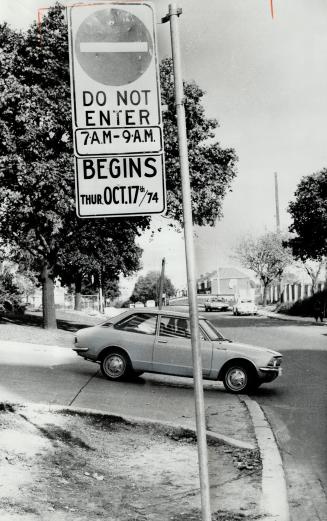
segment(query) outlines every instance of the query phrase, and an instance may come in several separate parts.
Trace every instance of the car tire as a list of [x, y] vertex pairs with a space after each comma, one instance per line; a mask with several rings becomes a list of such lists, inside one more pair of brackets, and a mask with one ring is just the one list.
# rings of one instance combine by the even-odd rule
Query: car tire
[[131, 370], [130, 362], [126, 354], [118, 350], [114, 350], [106, 353], [102, 359], [100, 365], [102, 374], [109, 380], [121, 380], [129, 374], [130, 374]]
[[254, 381], [251, 382], [252, 375], [250, 370], [246, 367], [241, 364], [236, 363], [227, 367], [224, 373], [223, 378], [223, 383], [226, 390], [231, 393], [235, 394], [242, 393], [246, 393], [253, 388]]

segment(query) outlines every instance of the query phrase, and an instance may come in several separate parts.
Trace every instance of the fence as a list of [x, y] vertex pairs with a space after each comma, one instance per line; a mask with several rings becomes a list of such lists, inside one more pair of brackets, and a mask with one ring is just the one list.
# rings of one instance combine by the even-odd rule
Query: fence
[[[294, 302], [309, 297], [313, 294], [313, 288], [311, 284], [296, 283], [292, 284], [284, 284], [281, 286], [273, 285], [269, 288], [267, 302], [272, 303], [283, 302], [281, 303]], [[326, 283], [317, 283], [317, 292], [322, 290], [327, 287]]]

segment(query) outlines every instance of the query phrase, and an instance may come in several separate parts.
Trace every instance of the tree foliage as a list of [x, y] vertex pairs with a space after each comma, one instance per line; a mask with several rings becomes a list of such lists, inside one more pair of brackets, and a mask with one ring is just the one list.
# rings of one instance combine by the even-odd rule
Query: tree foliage
[[1, 255], [0, 260], [0, 311], [13, 311], [21, 309], [23, 304], [23, 299], [32, 293], [33, 284], [35, 281], [32, 273], [28, 272], [22, 272], [19, 266], [8, 259], [8, 255]]
[[[231, 188], [232, 181], [236, 175], [235, 165], [238, 159], [233, 148], [222, 148], [218, 142], [211, 142], [215, 136], [214, 131], [218, 126], [218, 121], [206, 118], [202, 102], [205, 92], [194, 82], [184, 81], [186, 123], [188, 143], [190, 176], [192, 195], [193, 224], [201, 225], [214, 225], [217, 219], [222, 218], [222, 205], [225, 195]], [[160, 63], [160, 77], [162, 97], [162, 104], [168, 106], [163, 115], [164, 127], [167, 198], [167, 215], [176, 221], [182, 223], [182, 203], [177, 126], [174, 91], [173, 66], [171, 59], [167, 58]]]
[[268, 232], [256, 238], [249, 236], [242, 239], [236, 249], [236, 255], [242, 266], [253, 271], [261, 282], [264, 289], [264, 305], [266, 304], [267, 290], [273, 281], [279, 281], [285, 269], [292, 261], [292, 256], [289, 248], [285, 247], [283, 243], [283, 237], [281, 233]]
[[0, 107], [1, 111], [0, 130], [4, 137], [0, 144], [0, 177], [2, 188], [0, 199], [0, 235], [30, 255], [33, 261], [33, 267], [38, 270], [43, 283], [45, 300], [47, 304], [46, 326], [56, 327], [52, 294], [54, 276], [59, 275], [66, 281], [74, 282], [93, 271], [102, 270], [102, 275], [114, 279], [121, 273], [129, 275], [139, 268], [140, 249], [135, 244], [135, 239], [149, 224], [149, 218], [93, 220], [80, 220], [75, 215], [74, 181], [67, 37], [67, 31], [62, 9], [56, 5], [43, 20], [41, 30], [34, 24], [25, 34], [12, 31], [5, 25], [0, 27], [0, 44], [3, 51], [0, 55]]
[[316, 259], [318, 260], [327, 255], [327, 169], [322, 169], [321, 171], [305, 177], [301, 180], [295, 193], [295, 200], [290, 203], [288, 209], [293, 221], [288, 230], [295, 235], [288, 241], [288, 245], [292, 248], [293, 254], [298, 258], [303, 260], [310, 259]]
[[[159, 296], [160, 272], [154, 271], [150, 271], [144, 276], [139, 277], [134, 287], [134, 289], [130, 299], [133, 303], [138, 301], [144, 303], [148, 300], [153, 300], [158, 303]], [[174, 295], [176, 291], [170, 279], [165, 275], [163, 285], [163, 294], [164, 292], [168, 298]]]

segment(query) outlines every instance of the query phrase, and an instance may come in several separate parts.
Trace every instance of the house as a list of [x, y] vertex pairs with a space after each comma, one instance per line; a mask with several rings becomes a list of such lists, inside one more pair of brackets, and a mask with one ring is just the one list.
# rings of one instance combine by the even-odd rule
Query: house
[[237, 298], [242, 297], [254, 299], [256, 284], [253, 278], [243, 272], [239, 269], [234, 267], [219, 267], [217, 270], [201, 275], [197, 281], [197, 294], [220, 295], [236, 299]]

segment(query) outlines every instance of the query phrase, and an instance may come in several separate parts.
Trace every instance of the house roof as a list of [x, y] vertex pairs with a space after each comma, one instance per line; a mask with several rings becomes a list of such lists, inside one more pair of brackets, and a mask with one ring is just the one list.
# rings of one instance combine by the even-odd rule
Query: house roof
[[[222, 279], [250, 279], [251, 281], [251, 277], [243, 272], [237, 268], [233, 267], [219, 267], [219, 278]], [[199, 279], [200, 281], [212, 278], [217, 278], [217, 270], [210, 272], [201, 275]]]

